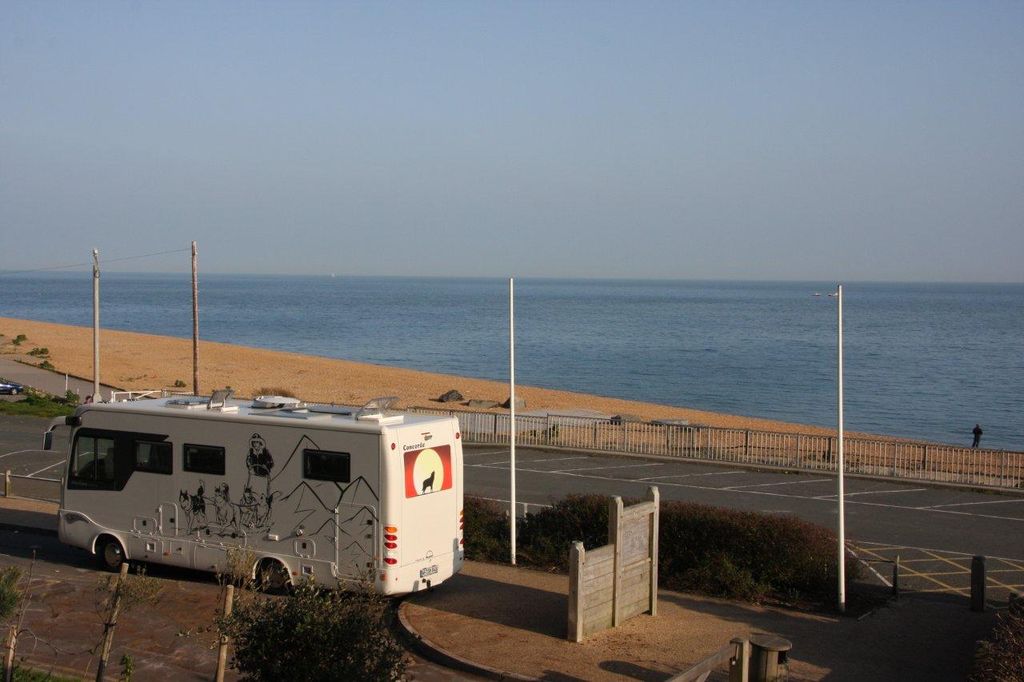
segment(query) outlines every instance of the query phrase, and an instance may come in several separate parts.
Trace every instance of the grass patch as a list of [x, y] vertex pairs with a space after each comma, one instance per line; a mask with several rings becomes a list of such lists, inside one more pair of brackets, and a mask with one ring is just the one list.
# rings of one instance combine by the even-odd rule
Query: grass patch
[[73, 414], [77, 400], [71, 401], [67, 398], [57, 398], [44, 393], [38, 392], [27, 388], [23, 398], [17, 401], [0, 401], [0, 414], [18, 416], [31, 416], [49, 418], [61, 416], [67, 416]]
[[67, 677], [58, 675], [51, 673], [30, 668], [19, 667], [15, 667], [13, 678], [14, 682], [77, 682], [79, 678]]
[[[813, 602], [824, 605], [833, 603], [837, 577], [836, 536], [828, 529], [788, 516], [771, 515], [665, 500], [660, 506], [659, 577], [662, 588], [754, 601], [769, 601], [790, 604]], [[588, 550], [608, 543], [608, 497], [595, 495], [570, 496], [548, 508], [517, 521], [517, 563], [549, 571], [566, 572], [571, 542], [582, 541]], [[467, 496], [465, 503], [465, 550], [467, 559], [500, 562], [508, 562], [509, 525], [505, 507]], [[851, 557], [846, 565], [848, 579], [859, 576], [859, 567]]]

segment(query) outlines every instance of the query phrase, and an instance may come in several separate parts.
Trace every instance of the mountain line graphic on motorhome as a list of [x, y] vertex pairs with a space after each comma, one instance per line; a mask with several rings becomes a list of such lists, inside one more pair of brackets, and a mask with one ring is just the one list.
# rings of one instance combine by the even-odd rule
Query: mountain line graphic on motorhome
[[376, 399], [359, 408], [310, 404], [275, 396], [241, 400], [219, 391], [209, 398], [196, 396], [82, 405], [72, 416], [53, 421], [45, 442], [53, 444], [53, 431], [67, 428], [68, 462], [57, 521], [60, 540], [93, 553], [104, 567], [115, 571], [126, 560], [147, 561], [212, 571], [223, 570], [234, 547], [251, 552], [253, 575], [277, 585], [308, 579], [330, 586], [369, 580], [384, 594], [402, 594], [430, 588], [457, 573], [464, 560], [462, 450], [457, 418], [389, 412], [390, 399]]
[[[362, 476], [344, 485], [335, 482], [321, 483], [315, 488], [306, 481], [302, 481], [286, 494], [279, 491], [271, 491], [273, 460], [265, 441], [257, 432], [250, 438], [250, 449], [246, 458], [247, 480], [240, 498], [236, 501], [232, 500], [229, 484], [225, 481], [215, 487], [212, 495], [208, 495], [205, 481], [201, 478], [194, 493], [184, 490], [179, 492], [179, 500], [187, 522], [187, 532], [235, 538], [244, 533], [266, 532], [273, 527], [273, 505], [276, 499], [286, 503], [297, 495], [293, 512], [304, 515], [291, 531], [297, 535], [318, 536], [328, 526], [336, 526], [339, 533], [356, 539], [351, 543], [365, 552], [367, 548], [358, 540], [359, 526], [349, 530], [345, 527], [365, 515], [374, 521], [378, 520], [373, 506], [364, 505], [344, 519], [336, 518], [335, 511], [344, 503], [352, 504], [364, 488], [376, 504], [379, 496]], [[319, 449], [319, 445], [307, 435], [303, 434], [287, 459], [283, 468], [287, 468], [293, 457], [305, 447]], [[315, 528], [306, 528], [305, 523], [318, 512], [330, 513], [330, 517], [325, 519]], [[334, 493], [338, 494], [333, 503], [323, 501], [325, 497]], [[263, 488], [257, 493], [254, 489], [258, 484], [254, 479], [263, 480]], [[333, 527], [332, 532], [322, 536], [334, 543]], [[350, 490], [352, 500], [344, 500]], [[448, 455], [448, 469], [450, 472], [450, 455]]]

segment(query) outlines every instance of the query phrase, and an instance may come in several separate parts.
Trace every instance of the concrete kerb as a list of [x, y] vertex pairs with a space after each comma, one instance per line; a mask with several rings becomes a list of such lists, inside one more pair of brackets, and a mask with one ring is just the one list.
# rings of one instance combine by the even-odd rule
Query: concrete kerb
[[420, 634], [410, 623], [405, 613], [408, 602], [403, 600], [398, 609], [398, 621], [411, 647], [419, 654], [430, 661], [449, 668], [478, 675], [489, 679], [500, 680], [515, 680], [523, 682], [539, 682], [539, 679], [491, 667], [471, 661], [448, 651]]

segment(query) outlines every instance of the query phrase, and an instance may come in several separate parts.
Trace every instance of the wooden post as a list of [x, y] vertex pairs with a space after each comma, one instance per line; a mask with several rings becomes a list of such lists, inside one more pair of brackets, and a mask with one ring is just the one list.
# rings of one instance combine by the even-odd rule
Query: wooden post
[[[229, 641], [228, 636], [222, 633], [220, 641], [217, 666], [216, 671], [215, 682], [223, 682], [227, 659], [227, 653]], [[223, 611], [224, 618], [228, 617], [232, 614], [234, 586], [229, 584], [226, 588]]]
[[585, 550], [582, 542], [577, 541], [571, 546], [569, 565], [570, 574], [569, 578], [568, 615], [568, 637], [569, 641], [582, 642], [584, 634], [584, 624], [581, 594], [580, 588], [583, 577], [583, 568], [585, 560]]
[[734, 659], [730, 661], [729, 682], [749, 682], [750, 642], [742, 638], [735, 638], [730, 642], [736, 646], [736, 655]]
[[122, 597], [124, 590], [124, 584], [127, 578], [128, 561], [122, 563], [119, 575], [114, 585], [112, 604], [108, 621], [105, 625], [104, 637], [102, 651], [96, 675], [96, 682], [102, 682], [109, 657], [118, 615], [120, 610]]
[[623, 504], [622, 498], [618, 496], [613, 496], [609, 503], [609, 544], [614, 545], [613, 574], [613, 596], [612, 601], [613, 627], [618, 627], [620, 623], [620, 591], [621, 587], [620, 578], [622, 570], [622, 544], [621, 540]]
[[900, 596], [899, 583], [900, 561], [900, 555], [897, 554], [894, 560], [892, 578], [892, 596], [898, 601]]
[[7, 645], [4, 662], [4, 682], [12, 682], [14, 671], [14, 660], [16, 648], [17, 634], [17, 625], [11, 624], [9, 628]]
[[199, 395], [200, 391], [198, 361], [198, 335], [199, 331], [198, 318], [198, 296], [197, 273], [197, 245], [195, 241], [191, 241], [192, 257], [191, 261], [192, 267], [192, 303], [193, 325], [193, 395]]
[[658, 573], [659, 551], [658, 547], [660, 503], [660, 494], [657, 486], [650, 486], [648, 493], [648, 499], [654, 503], [654, 510], [651, 515], [649, 548], [650, 554], [650, 594], [649, 611], [652, 616], [657, 616], [658, 590]]

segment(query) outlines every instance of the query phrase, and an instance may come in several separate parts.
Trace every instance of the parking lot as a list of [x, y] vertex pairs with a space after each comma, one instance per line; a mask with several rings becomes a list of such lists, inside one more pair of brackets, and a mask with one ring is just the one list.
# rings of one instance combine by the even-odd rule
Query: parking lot
[[[971, 559], [975, 554], [987, 556], [987, 599], [994, 607], [1004, 606], [1011, 591], [1024, 594], [1024, 496], [847, 477], [845, 491], [846, 531], [849, 549], [863, 562], [867, 581], [891, 586], [893, 560], [900, 558], [900, 586], [903, 593], [942, 594], [966, 598], [969, 594]], [[701, 463], [522, 449], [517, 450], [517, 501], [531, 511], [576, 492], [641, 497], [649, 485], [657, 485], [664, 500], [681, 500], [773, 514], [789, 514], [833, 528], [837, 517], [836, 478], [824, 475], [751, 470]], [[0, 471], [11, 471], [14, 495], [54, 500], [59, 498], [59, 478], [63, 475], [64, 443], [56, 443], [53, 451], [39, 450], [45, 420], [0, 416]], [[466, 494], [502, 501], [509, 500], [509, 449], [471, 446], [465, 450]]]

